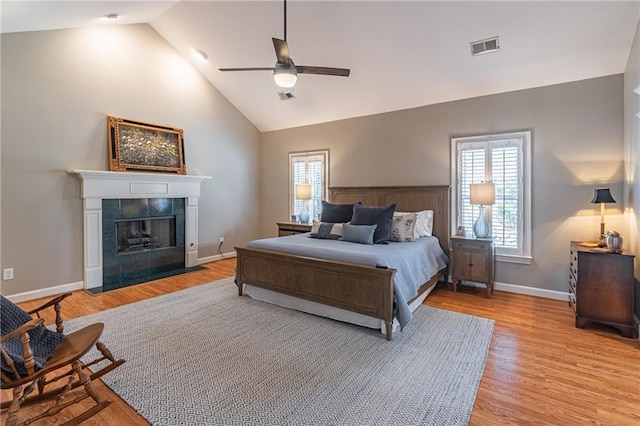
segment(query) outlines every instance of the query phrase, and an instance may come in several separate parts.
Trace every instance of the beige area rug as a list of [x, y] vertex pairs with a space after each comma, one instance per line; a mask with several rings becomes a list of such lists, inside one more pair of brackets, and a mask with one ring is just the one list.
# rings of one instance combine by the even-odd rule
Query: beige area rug
[[104, 382], [151, 423], [161, 425], [464, 425], [468, 423], [485, 365], [494, 324], [492, 320], [421, 306], [415, 313], [411, 322], [389, 342], [377, 331], [318, 317], [238, 296], [234, 281], [230, 278], [68, 321], [66, 331], [70, 332], [92, 322], [104, 322], [105, 330], [102, 339], [116, 356], [128, 360], [120, 368], [103, 377]]

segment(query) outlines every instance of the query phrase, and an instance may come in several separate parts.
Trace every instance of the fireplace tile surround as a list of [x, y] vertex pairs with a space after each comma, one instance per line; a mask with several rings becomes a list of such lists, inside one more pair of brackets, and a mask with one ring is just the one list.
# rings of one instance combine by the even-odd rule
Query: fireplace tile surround
[[[122, 287], [128, 285], [151, 280], [157, 276], [185, 272], [185, 200], [181, 198], [145, 198], [143, 199], [102, 199], [103, 269], [103, 290]], [[172, 223], [176, 242], [173, 246], [152, 250], [142, 250], [125, 253], [118, 253], [117, 225], [120, 220], [127, 219], [138, 220], [143, 219], [166, 218], [173, 217]]]
[[[185, 213], [176, 215], [176, 222], [184, 221], [184, 229], [180, 246], [171, 254], [171, 249], [162, 249], [163, 254], [158, 262], [172, 263], [177, 257], [177, 250], [181, 251], [183, 258], [183, 267], [187, 270], [198, 266], [198, 200], [200, 196], [200, 184], [211, 176], [182, 175], [161, 173], [116, 172], [88, 170], [70, 170], [69, 173], [77, 174], [81, 181], [81, 196], [83, 200], [84, 234], [84, 288], [95, 291], [103, 287], [103, 270], [111, 268], [103, 256], [104, 241], [108, 234], [103, 228], [103, 216], [111, 217], [112, 200], [123, 200], [128, 209], [132, 209], [130, 214], [135, 214], [136, 204], [140, 208], [140, 202], [132, 201], [147, 199], [146, 206], [147, 212], [154, 214], [163, 210], [166, 214], [167, 199], [171, 200], [172, 212]], [[127, 278], [129, 272], [135, 276], [137, 267], [132, 267], [130, 271], [120, 266]], [[144, 256], [145, 252], [128, 254], [125, 256]], [[103, 207], [103, 201], [107, 201], [107, 207]]]

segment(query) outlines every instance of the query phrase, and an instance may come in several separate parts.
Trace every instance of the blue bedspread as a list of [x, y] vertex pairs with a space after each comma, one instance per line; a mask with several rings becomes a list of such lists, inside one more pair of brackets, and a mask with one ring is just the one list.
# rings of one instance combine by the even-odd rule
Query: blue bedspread
[[412, 315], [407, 303], [417, 295], [419, 287], [447, 265], [448, 258], [441, 248], [438, 240], [434, 237], [423, 237], [414, 242], [409, 242], [369, 245], [333, 240], [309, 238], [307, 233], [288, 236], [255, 240], [249, 243], [248, 247], [275, 251], [330, 260], [336, 260], [373, 266], [385, 266], [396, 270], [394, 277], [394, 296], [396, 304], [396, 316], [402, 328], [411, 319]]

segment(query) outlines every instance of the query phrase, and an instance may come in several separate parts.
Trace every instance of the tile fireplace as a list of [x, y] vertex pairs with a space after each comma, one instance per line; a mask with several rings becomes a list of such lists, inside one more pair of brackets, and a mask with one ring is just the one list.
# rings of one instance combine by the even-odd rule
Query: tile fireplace
[[103, 269], [103, 279], [102, 290], [107, 290], [148, 281], [188, 271], [185, 264], [185, 198], [144, 198], [140, 199], [102, 199]]
[[70, 170], [81, 178], [82, 186], [84, 229], [84, 288], [98, 290], [104, 286], [117, 285], [129, 282], [143, 282], [172, 268], [190, 268], [198, 265], [198, 199], [200, 195], [200, 183], [210, 176], [178, 175], [159, 173], [114, 172], [82, 170]]

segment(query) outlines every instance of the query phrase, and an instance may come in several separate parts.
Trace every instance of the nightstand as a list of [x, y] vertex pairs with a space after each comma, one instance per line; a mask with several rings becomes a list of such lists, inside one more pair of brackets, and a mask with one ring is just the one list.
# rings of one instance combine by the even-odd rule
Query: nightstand
[[455, 235], [451, 237], [453, 290], [457, 292], [457, 286], [462, 284], [462, 281], [469, 281], [487, 284], [487, 297], [490, 298], [493, 291], [495, 271], [495, 241], [491, 238], [469, 238]]
[[278, 230], [278, 237], [287, 236], [302, 233], [310, 232], [313, 225], [294, 222], [277, 222]]

